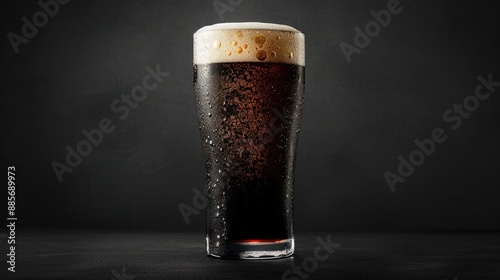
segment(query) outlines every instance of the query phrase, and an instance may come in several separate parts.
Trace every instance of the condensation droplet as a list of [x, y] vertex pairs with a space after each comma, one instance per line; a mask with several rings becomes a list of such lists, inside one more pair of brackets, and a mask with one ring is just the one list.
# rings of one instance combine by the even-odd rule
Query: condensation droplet
[[231, 54], [231, 51], [227, 51], [226, 54], [228, 56], [232, 55]]
[[218, 172], [219, 173], [223, 172], [219, 169]]
[[261, 61], [266, 59], [267, 57], [267, 55], [265, 51], [264, 50], [260, 50], [256, 53], [256, 57], [258, 60], [262, 60]]
[[215, 48], [219, 48], [221, 46], [221, 42], [219, 40], [215, 40], [213, 43], [213, 47]]
[[236, 50], [237, 53], [242, 53], [243, 50], [242, 47], [238, 47]]
[[261, 45], [263, 45], [265, 43], [266, 39], [264, 35], [257, 35], [255, 38], [255, 40], [256, 44]]
[[289, 52], [288, 56], [291, 60], [293, 57], [293, 52]]
[[208, 117], [211, 117], [213, 115], [210, 113], [209, 112]]

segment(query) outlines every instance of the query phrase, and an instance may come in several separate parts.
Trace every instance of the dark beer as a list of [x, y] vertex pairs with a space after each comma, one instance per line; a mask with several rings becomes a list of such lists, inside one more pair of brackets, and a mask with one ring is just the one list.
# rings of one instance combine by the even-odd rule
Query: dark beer
[[[206, 174], [207, 210], [207, 250], [210, 255], [231, 258], [276, 257], [290, 255], [293, 251], [293, 184], [295, 159], [304, 95], [304, 66], [286, 61], [269, 62], [259, 58], [259, 47], [255, 49], [256, 60], [194, 64], [194, 83], [199, 123], [202, 140]], [[276, 56], [272, 51], [266, 50], [262, 47], [266, 53], [260, 56]], [[256, 40], [266, 32], [254, 34]], [[237, 51], [237, 44], [231, 42]]]

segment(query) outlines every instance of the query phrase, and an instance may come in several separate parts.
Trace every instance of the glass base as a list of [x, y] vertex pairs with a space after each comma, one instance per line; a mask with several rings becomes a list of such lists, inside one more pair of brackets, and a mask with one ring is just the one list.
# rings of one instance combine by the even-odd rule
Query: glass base
[[251, 241], [245, 242], [228, 242], [225, 246], [215, 247], [210, 247], [207, 236], [207, 254], [214, 257], [232, 259], [271, 259], [284, 258], [293, 255], [295, 247], [294, 240], [293, 238], [270, 242]]

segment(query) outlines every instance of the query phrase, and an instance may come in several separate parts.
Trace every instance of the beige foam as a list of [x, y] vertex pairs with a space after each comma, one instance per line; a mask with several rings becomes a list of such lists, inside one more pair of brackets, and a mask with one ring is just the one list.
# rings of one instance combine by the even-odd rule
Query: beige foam
[[206, 26], [198, 30], [194, 35], [194, 64], [224, 63], [231, 62], [277, 62], [295, 64], [305, 66], [305, 49], [304, 34], [294, 28], [284, 25], [254, 22], [247, 22], [243, 23], [225, 23]]

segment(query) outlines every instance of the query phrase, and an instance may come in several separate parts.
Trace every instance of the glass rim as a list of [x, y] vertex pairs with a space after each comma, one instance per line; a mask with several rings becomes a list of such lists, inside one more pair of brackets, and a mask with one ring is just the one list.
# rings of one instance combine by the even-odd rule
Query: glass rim
[[209, 25], [204, 26], [198, 29], [194, 34], [200, 33], [208, 31], [214, 31], [235, 30], [249, 30], [278, 31], [285, 32], [298, 33], [303, 34], [301, 31], [291, 26], [287, 25], [274, 23], [256, 22], [229, 22], [225, 23], [220, 23]]

